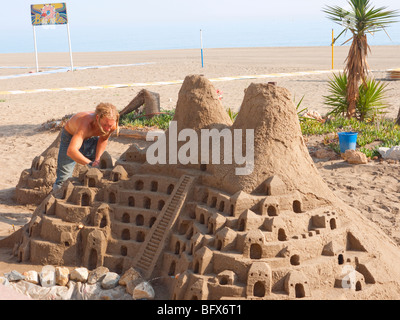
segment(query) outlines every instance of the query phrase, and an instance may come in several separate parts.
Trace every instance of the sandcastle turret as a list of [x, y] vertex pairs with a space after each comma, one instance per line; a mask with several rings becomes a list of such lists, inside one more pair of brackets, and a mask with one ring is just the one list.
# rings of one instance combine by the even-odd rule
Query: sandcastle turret
[[[243, 153], [247, 150], [252, 152], [254, 156], [254, 163], [213, 166], [212, 173], [215, 177], [214, 182], [221, 178], [220, 185], [227, 191], [233, 193], [241, 190], [247, 193], [263, 194], [268, 193], [267, 186], [272, 185], [272, 189], [276, 192], [283, 190], [290, 192], [295, 190], [308, 195], [306, 202], [312, 198], [327, 203], [333, 196], [331, 191], [323, 181], [316, 168], [309, 154], [303, 139], [296, 110], [288, 90], [272, 84], [253, 83], [245, 91], [245, 95], [238, 114], [231, 128], [232, 132], [237, 131], [242, 133], [241, 149]], [[237, 169], [245, 166], [249, 167], [248, 174], [237, 174]], [[246, 140], [246, 135], [252, 133], [255, 137]]]
[[224, 126], [231, 126], [232, 122], [218, 97], [217, 93], [214, 87], [208, 79], [202, 76], [195, 75], [191, 75], [186, 77], [179, 92], [175, 114], [173, 120], [177, 122], [178, 126], [178, 132], [186, 128], [197, 130], [215, 125]]

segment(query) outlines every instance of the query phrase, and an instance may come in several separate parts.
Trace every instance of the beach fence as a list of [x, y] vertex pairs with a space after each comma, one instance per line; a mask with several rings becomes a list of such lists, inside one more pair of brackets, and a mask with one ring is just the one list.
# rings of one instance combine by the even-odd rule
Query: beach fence
[[33, 27], [34, 43], [36, 66], [36, 72], [39, 72], [38, 57], [36, 38], [36, 32], [35, 28], [39, 26], [47, 26], [62, 25], [66, 25], [67, 29], [68, 40], [70, 57], [71, 71], [73, 71], [73, 64], [71, 44], [69, 25], [68, 21], [66, 5], [65, 3], [51, 3], [47, 4], [35, 4], [31, 5], [31, 22]]

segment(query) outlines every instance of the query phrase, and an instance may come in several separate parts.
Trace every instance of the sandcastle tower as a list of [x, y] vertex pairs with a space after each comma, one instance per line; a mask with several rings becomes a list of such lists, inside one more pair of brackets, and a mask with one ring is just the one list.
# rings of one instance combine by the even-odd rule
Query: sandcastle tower
[[[83, 265], [91, 269], [103, 265], [120, 274], [132, 266], [146, 278], [162, 277], [170, 299], [334, 299], [399, 298], [400, 262], [400, 251], [390, 239], [372, 223], [335, 196], [323, 181], [314, 165], [303, 140], [295, 108], [287, 90], [270, 84], [251, 84], [246, 91], [240, 111], [233, 125], [227, 116], [210, 82], [202, 76], [187, 76], [179, 93], [175, 118], [179, 131], [187, 127], [200, 134], [205, 129], [216, 129], [234, 137], [236, 132], [244, 135], [252, 129], [254, 140], [241, 139], [241, 150], [254, 151], [253, 169], [247, 174], [237, 174], [237, 168], [243, 168], [247, 164], [226, 163], [228, 148], [220, 148], [220, 165], [202, 160], [200, 151], [197, 163], [150, 164], [145, 150], [132, 145], [111, 168], [82, 170], [78, 176], [69, 180], [58, 193], [49, 195], [37, 208], [30, 222], [7, 239], [0, 241], [0, 245], [14, 244], [14, 252], [20, 260], [41, 264]], [[171, 128], [165, 134], [167, 146], [174, 141], [169, 139], [174, 133]], [[178, 141], [177, 149], [184, 145], [185, 141]]]
[[[60, 132], [52, 144], [41, 154], [32, 160], [31, 168], [22, 171], [16, 189], [15, 196], [17, 204], [26, 205], [39, 205], [51, 192], [56, 178], [57, 160], [60, 142], [61, 132]], [[115, 161], [106, 150], [100, 158], [100, 169], [112, 168]], [[77, 177], [83, 165], [77, 163], [73, 171], [73, 176]]]
[[53, 184], [56, 178], [57, 158], [60, 142], [60, 133], [52, 144], [41, 154], [32, 160], [32, 164], [30, 169], [26, 169], [22, 171], [19, 181], [16, 187], [16, 202], [23, 205], [28, 204], [39, 205], [46, 197], [51, 192]]

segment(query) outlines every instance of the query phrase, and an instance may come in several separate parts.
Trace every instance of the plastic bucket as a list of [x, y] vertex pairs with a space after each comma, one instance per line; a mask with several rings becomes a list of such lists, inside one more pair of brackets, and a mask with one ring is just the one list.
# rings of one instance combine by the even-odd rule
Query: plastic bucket
[[339, 139], [340, 151], [341, 153], [345, 153], [345, 151], [349, 149], [351, 150], [355, 150], [356, 148], [357, 137], [358, 133], [356, 132], [339, 132], [338, 135]]

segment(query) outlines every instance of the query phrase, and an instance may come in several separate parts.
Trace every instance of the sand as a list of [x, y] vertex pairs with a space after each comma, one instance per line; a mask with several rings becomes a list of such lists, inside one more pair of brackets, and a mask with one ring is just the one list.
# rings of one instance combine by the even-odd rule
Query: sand
[[[296, 48], [257, 48], [205, 49], [204, 54], [204, 67], [201, 66], [200, 50], [182, 50], [90, 53], [73, 53], [74, 67], [97, 66], [111, 66], [107, 68], [80, 69], [73, 72], [46, 73], [52, 65], [69, 67], [69, 53], [39, 53], [40, 74], [35, 73], [35, 54], [0, 54], [0, 106], [2, 111], [0, 125], [0, 240], [28, 222], [35, 207], [17, 205], [13, 196], [22, 170], [29, 168], [34, 157], [42, 153], [54, 140], [58, 133], [43, 129], [42, 124], [51, 119], [60, 119], [65, 115], [80, 111], [93, 110], [99, 102], [112, 102], [120, 111], [144, 88], [160, 94], [162, 108], [172, 110], [175, 106], [181, 84], [161, 84], [156, 82], [182, 80], [189, 74], [202, 74], [213, 81], [215, 88], [220, 90], [224, 107], [238, 110], [242, 101], [244, 92], [251, 82], [274, 82], [290, 91], [296, 103], [304, 96], [302, 107], [324, 114], [328, 111], [323, 103], [323, 96], [329, 93], [327, 83], [332, 75], [331, 47], [300, 47]], [[372, 161], [364, 165], [350, 165], [339, 158], [331, 160], [313, 158], [323, 178], [337, 196], [358, 210], [385, 231], [396, 243], [400, 246], [400, 214], [399, 195], [400, 163]], [[374, 77], [388, 84], [389, 91], [387, 99], [391, 106], [387, 111], [387, 118], [396, 118], [399, 109], [400, 81], [387, 81], [387, 70], [400, 68], [400, 46], [373, 47], [368, 61]], [[40, 270], [42, 266], [31, 266], [17, 263], [10, 250], [1, 249], [0, 254], [0, 276], [14, 269], [22, 272], [28, 270]], [[107, 149], [114, 158], [118, 158], [134, 140], [121, 137], [112, 137]], [[348, 47], [335, 47], [334, 70], [342, 70]], [[321, 138], [312, 137], [307, 142], [311, 153], [321, 146]], [[126, 85], [121, 88], [111, 88], [89, 89], [88, 86], [103, 86], [117, 84]], [[219, 79], [225, 77], [256, 76], [266, 75], [255, 79]], [[30, 93], [26, 90], [63, 88], [58, 91]], [[8, 94], [4, 92], [22, 90], [21, 94]], [[5, 78], [13, 75], [28, 75], [23, 77]], [[318, 75], [310, 71], [325, 71]], [[70, 87], [76, 90], [65, 90]]]

